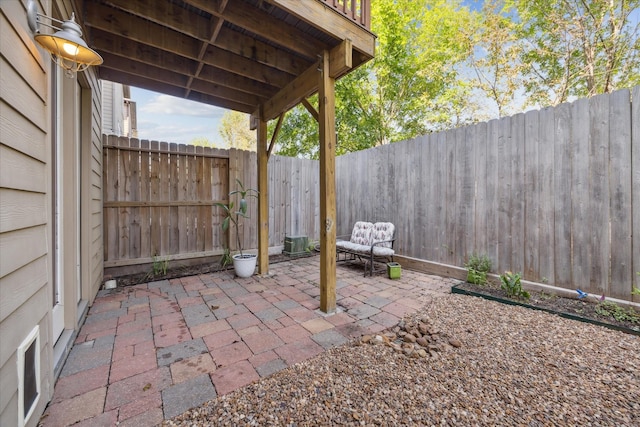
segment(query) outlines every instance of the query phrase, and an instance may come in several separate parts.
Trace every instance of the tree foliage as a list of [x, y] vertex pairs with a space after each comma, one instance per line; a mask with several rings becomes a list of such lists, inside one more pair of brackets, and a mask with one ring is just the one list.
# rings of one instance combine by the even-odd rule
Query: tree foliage
[[[372, 31], [377, 35], [376, 58], [337, 82], [336, 87], [336, 108], [337, 154], [354, 151], [413, 137], [428, 131], [431, 127], [428, 120], [430, 111], [438, 97], [447, 95], [449, 86], [456, 82], [457, 72], [453, 65], [465, 58], [470, 47], [470, 40], [464, 36], [462, 29], [469, 24], [471, 14], [456, 1], [438, 0], [377, 0], [372, 3]], [[317, 157], [317, 124], [304, 107], [297, 107], [288, 113], [278, 139], [278, 154], [310, 156]], [[449, 102], [464, 103], [465, 97], [450, 98]]]
[[[640, 0], [516, 0], [516, 5], [521, 23], [520, 37], [526, 42], [522, 60], [529, 66], [525, 75], [529, 103], [543, 106], [556, 105], [576, 97], [587, 97], [625, 87], [631, 87], [640, 83], [640, 60], [639, 17]], [[635, 23], [629, 17], [636, 12]]]
[[[529, 106], [542, 107], [640, 84], [640, 0], [485, 0], [480, 11], [474, 12], [458, 0], [376, 0], [371, 3], [372, 30], [377, 36], [376, 57], [336, 83], [336, 107], [337, 155], [410, 138], [431, 131], [444, 130], [475, 122], [517, 113]], [[318, 124], [302, 105], [288, 112], [278, 138], [276, 152], [285, 155], [318, 158]], [[317, 109], [317, 97], [309, 100]]]
[[521, 41], [518, 37], [518, 23], [513, 19], [514, 9], [502, 0], [486, 0], [474, 26], [470, 28], [471, 32], [470, 36], [474, 42], [474, 47], [470, 56], [470, 62], [476, 78], [471, 81], [473, 87], [477, 89], [496, 106], [498, 118], [512, 113], [518, 108], [513, 104], [517, 94], [524, 82], [522, 77], [523, 69], [521, 58], [523, 49]]
[[204, 137], [194, 137], [189, 143], [189, 145], [206, 147], [217, 148], [221, 148], [214, 142], [209, 140], [208, 138]]
[[225, 113], [221, 119], [220, 123], [219, 132], [224, 142], [228, 148], [234, 148], [243, 150], [256, 151], [257, 139], [256, 131], [250, 130], [250, 118], [248, 114], [230, 110]]

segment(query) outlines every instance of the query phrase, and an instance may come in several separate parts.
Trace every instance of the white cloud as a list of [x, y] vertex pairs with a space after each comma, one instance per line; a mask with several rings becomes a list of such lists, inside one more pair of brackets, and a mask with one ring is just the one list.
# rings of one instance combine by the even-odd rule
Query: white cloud
[[162, 94], [159, 94], [152, 98], [146, 103], [139, 107], [141, 113], [156, 114], [190, 116], [199, 117], [220, 118], [224, 114], [226, 110], [222, 108]]
[[141, 139], [181, 143], [187, 144], [195, 138], [206, 138], [213, 142], [220, 140], [216, 127], [217, 123], [210, 120], [208, 123], [184, 123], [178, 120], [167, 122], [161, 122], [146, 120], [138, 123], [138, 137]]

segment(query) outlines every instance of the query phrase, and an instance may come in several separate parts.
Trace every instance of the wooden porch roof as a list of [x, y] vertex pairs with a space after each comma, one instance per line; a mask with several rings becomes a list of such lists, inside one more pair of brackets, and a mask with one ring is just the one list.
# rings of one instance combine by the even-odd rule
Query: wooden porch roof
[[75, 0], [80, 22], [83, 26], [88, 44], [104, 58], [104, 62], [97, 70], [100, 78], [221, 107], [253, 114], [262, 111], [261, 118], [269, 121], [318, 90], [317, 71], [322, 53], [326, 50], [338, 57], [332, 77], [338, 78], [374, 56], [375, 37], [369, 29], [369, 0]]

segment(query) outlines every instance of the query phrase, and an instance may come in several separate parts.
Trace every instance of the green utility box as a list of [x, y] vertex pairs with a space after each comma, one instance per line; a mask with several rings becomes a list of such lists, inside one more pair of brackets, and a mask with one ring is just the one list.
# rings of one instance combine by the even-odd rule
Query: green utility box
[[391, 279], [399, 279], [401, 276], [401, 266], [399, 263], [395, 262], [389, 262], [391, 263], [387, 263], [387, 269], [388, 277]]
[[283, 253], [290, 256], [296, 256], [303, 255], [307, 253], [308, 242], [308, 238], [305, 236], [286, 236], [284, 242], [284, 248]]

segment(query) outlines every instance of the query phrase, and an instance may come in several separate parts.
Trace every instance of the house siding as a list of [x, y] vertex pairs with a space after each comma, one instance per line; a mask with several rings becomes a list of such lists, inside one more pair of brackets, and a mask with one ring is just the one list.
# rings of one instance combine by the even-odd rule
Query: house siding
[[[52, 175], [50, 78], [51, 60], [35, 42], [27, 23], [26, 1], [0, 1], [0, 343], [0, 426], [18, 425], [18, 389], [17, 348], [35, 326], [39, 326], [41, 393], [34, 412], [26, 425], [35, 426], [52, 396], [57, 367], [61, 367], [61, 360], [54, 360], [54, 354], [66, 354], [57, 348], [52, 330], [53, 276]], [[103, 270], [102, 241], [102, 166], [100, 84], [93, 70], [78, 74], [82, 98], [81, 124], [79, 168], [75, 179], [80, 179], [79, 212], [75, 217], [81, 221], [80, 237], [81, 280], [65, 286], [64, 334], [57, 344], [68, 348], [82, 320], [85, 308], [92, 303], [102, 282]], [[38, 2], [40, 11], [50, 16], [52, 12], [41, 7], [54, 7], [64, 16], [70, 16], [70, 1]], [[74, 98], [67, 96], [79, 87], [74, 79], [72, 83], [66, 82], [63, 97], [65, 114], [75, 114], [75, 107], [68, 113], [67, 106], [74, 103]]]

